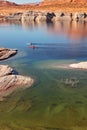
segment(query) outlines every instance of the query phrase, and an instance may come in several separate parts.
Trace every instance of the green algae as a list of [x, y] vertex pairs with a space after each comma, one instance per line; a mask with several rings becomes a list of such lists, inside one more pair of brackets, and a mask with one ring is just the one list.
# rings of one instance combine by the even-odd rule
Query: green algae
[[[62, 69], [57, 68], [55, 69], [49, 68], [45, 68], [45, 65], [43, 68], [39, 68], [40, 64], [36, 62], [36, 64], [32, 62], [29, 66], [26, 64], [31, 63], [27, 61], [22, 64], [22, 59], [18, 60], [18, 64], [14, 64], [14, 68], [19, 68], [19, 73], [23, 73], [22, 74], [31, 76], [35, 78], [35, 84], [30, 88], [25, 89], [23, 90], [21, 89], [17, 90], [7, 97], [5, 99], [3, 102], [0, 102], [0, 127], [4, 130], [20, 130], [18, 129], [25, 130], [82, 130], [87, 129], [87, 71]], [[71, 79], [74, 77], [77, 78], [79, 81], [75, 88], [70, 85], [65, 85], [62, 81], [66, 79], [66, 78]], [[9, 63], [11, 66], [11, 62], [13, 65], [12, 59]]]

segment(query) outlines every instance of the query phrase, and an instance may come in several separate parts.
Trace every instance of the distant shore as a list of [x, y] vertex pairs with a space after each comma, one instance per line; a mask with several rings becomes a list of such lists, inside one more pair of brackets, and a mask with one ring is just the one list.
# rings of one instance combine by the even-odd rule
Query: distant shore
[[[20, 88], [24, 88], [32, 86], [33, 82], [34, 84], [34, 79], [31, 79], [33, 78], [27, 76], [17, 75], [14, 73], [14, 69], [11, 67], [7, 65], [0, 65], [0, 100], [1, 102], [4, 98], [5, 97], [9, 95], [11, 93], [16, 89]], [[13, 56], [17, 53], [17, 50], [10, 49], [4, 48], [0, 48], [0, 61], [3, 60], [7, 59]]]

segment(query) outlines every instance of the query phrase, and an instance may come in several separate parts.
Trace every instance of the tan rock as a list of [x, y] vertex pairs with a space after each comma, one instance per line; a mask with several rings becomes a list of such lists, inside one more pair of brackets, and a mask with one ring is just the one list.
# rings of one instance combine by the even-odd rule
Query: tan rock
[[3, 60], [8, 58], [16, 54], [17, 52], [17, 50], [10, 49], [4, 48], [0, 48], [0, 60]]
[[[23, 88], [30, 87], [34, 82], [34, 80], [30, 77], [18, 75], [15, 75], [14, 72], [13, 68], [12, 68], [7, 65], [0, 65], [0, 100], [3, 100], [3, 98], [11, 93], [16, 89], [19, 88]], [[17, 52], [17, 50], [8, 49], [4, 48], [0, 48], [0, 60], [3, 60], [8, 58], [16, 54]]]
[[79, 69], [87, 69], [87, 62], [82, 62], [78, 63], [70, 64], [69, 67]]
[[7, 65], [0, 65], [0, 77], [3, 76], [7, 75], [12, 74], [13, 70], [13, 68], [12, 68]]
[[23, 88], [30, 87], [34, 82], [34, 80], [30, 77], [18, 75], [13, 74], [13, 68], [12, 68], [7, 65], [0, 65], [0, 100], [3, 100], [3, 97], [8, 95], [14, 91], [15, 89], [19, 88]]

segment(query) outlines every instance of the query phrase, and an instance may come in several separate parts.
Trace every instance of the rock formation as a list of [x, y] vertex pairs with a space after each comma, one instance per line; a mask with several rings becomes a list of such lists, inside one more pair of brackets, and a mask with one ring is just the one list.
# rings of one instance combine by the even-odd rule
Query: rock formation
[[8, 58], [16, 54], [17, 52], [17, 50], [4, 48], [0, 48], [0, 60], [3, 60]]
[[[17, 75], [14, 73], [14, 69], [12, 68], [7, 65], [0, 65], [0, 100], [3, 100], [3, 98], [11, 93], [16, 89], [22, 87], [22, 88], [29, 87], [33, 84], [34, 80], [32, 78], [25, 76]], [[0, 48], [0, 59], [3, 60], [8, 58], [14, 55], [14, 53], [15, 55], [17, 51], [16, 50], [12, 50], [3, 48]]]
[[46, 12], [36, 11], [26, 11], [28, 12], [20, 13], [20, 12], [9, 16], [5, 18], [6, 21], [10, 21], [8, 20], [13, 21], [18, 21], [16, 20], [21, 21], [28, 21], [26, 22], [33, 21], [38, 22], [39, 21], [44, 22], [42, 21], [48, 22], [52, 22], [59, 21], [59, 20], [63, 21], [66, 20], [64, 21], [69, 20], [70, 21], [74, 20], [78, 21], [82, 20], [87, 21], [87, 13], [83, 12], [77, 12], [73, 13], [61, 12], [62, 11], [56, 12], [48, 12], [44, 11]]
[[87, 62], [80, 62], [78, 63], [70, 64], [69, 66], [70, 68], [81, 69], [87, 69]]
[[58, 2], [62, 3], [65, 2], [63, 3], [70, 2], [78, 2], [76, 3], [83, 2], [87, 2], [87, 0], [44, 0], [43, 3], [47, 4], [48, 3], [52, 4], [53, 3], [60, 3]]
[[0, 0], [0, 6], [17, 6], [17, 4], [13, 2], [11, 2], [4, 0]]

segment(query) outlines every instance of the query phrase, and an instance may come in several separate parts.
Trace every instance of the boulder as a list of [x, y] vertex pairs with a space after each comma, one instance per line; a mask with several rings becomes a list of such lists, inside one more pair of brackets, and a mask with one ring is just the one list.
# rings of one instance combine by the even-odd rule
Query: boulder
[[17, 50], [4, 48], [0, 48], [0, 60], [3, 60], [8, 58], [16, 54], [17, 52]]

